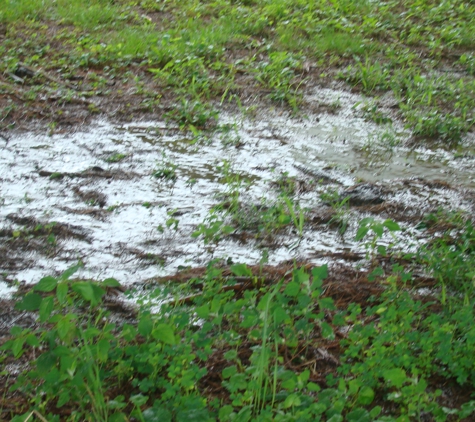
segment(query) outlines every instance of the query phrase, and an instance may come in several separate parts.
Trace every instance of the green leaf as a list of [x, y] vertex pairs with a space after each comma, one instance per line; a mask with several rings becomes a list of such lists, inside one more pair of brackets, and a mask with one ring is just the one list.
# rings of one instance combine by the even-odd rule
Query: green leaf
[[386, 246], [382, 245], [378, 245], [377, 248], [377, 250], [378, 254], [384, 257], [387, 256], [387, 250]]
[[307, 369], [306, 368], [298, 377], [299, 383], [305, 384], [308, 380], [310, 376], [310, 371]]
[[323, 265], [318, 267], [314, 267], [312, 270], [312, 275], [315, 281], [316, 280], [323, 280], [327, 278], [328, 276], [328, 268], [327, 264], [325, 264]]
[[81, 268], [85, 265], [80, 261], [75, 265], [71, 267], [64, 271], [60, 277], [60, 280], [64, 281], [67, 280], [75, 273]]
[[238, 356], [237, 350], [233, 349], [231, 349], [224, 353], [223, 357], [228, 360], [235, 360]]
[[307, 390], [311, 392], [318, 392], [322, 389], [321, 388], [318, 384], [311, 382], [310, 381], [307, 385]]
[[376, 234], [380, 237], [382, 237], [384, 230], [384, 228], [382, 224], [373, 224], [371, 227], [371, 228], [375, 234]]
[[83, 299], [90, 302], [93, 300], [94, 296], [94, 292], [92, 287], [92, 283], [88, 282], [77, 282], [71, 285], [72, 290], [79, 294]]
[[140, 318], [140, 320], [138, 324], [138, 331], [142, 336], [146, 337], [151, 334], [153, 327], [153, 323], [152, 319], [150, 315], [145, 315]]
[[368, 411], [366, 410], [361, 408], [357, 408], [347, 414], [347, 421], [350, 422], [371, 422], [370, 416]]
[[235, 228], [231, 226], [227, 225], [221, 227], [221, 231], [225, 234], [230, 234], [234, 232], [235, 230]]
[[101, 302], [102, 298], [106, 293], [106, 291], [97, 285], [96, 284], [92, 284], [93, 294], [93, 300], [91, 300], [91, 305], [94, 306], [98, 305]]
[[94, 284], [90, 282], [77, 282], [72, 285], [71, 288], [82, 297], [86, 301], [90, 302], [91, 306], [96, 306], [100, 301], [102, 297], [105, 293], [105, 290]]
[[283, 306], [276, 306], [274, 310], [274, 321], [276, 324], [280, 324], [285, 321], [285, 322], [289, 322], [290, 320], [290, 318], [286, 312], [282, 307]]
[[378, 277], [380, 276], [384, 276], [384, 271], [382, 267], [376, 267], [368, 276], [368, 280], [372, 282], [373, 281]]
[[383, 224], [388, 230], [392, 232], [395, 231], [400, 231], [401, 229], [397, 222], [394, 221], [390, 219], [386, 219]]
[[284, 402], [283, 406], [284, 408], [288, 408], [301, 405], [301, 401], [300, 397], [296, 394], [295, 393], [289, 395]]
[[58, 282], [57, 279], [51, 276], [48, 276], [43, 278], [39, 281], [39, 283], [34, 286], [34, 290], [44, 292], [50, 292], [56, 288]]
[[110, 409], [121, 409], [127, 406], [127, 403], [124, 402], [125, 397], [122, 395], [118, 395], [114, 399], [107, 402], [107, 407]]
[[289, 378], [281, 383], [282, 388], [283, 388], [288, 391], [293, 391], [297, 385], [297, 380], [292, 378]]
[[351, 395], [355, 395], [358, 391], [361, 386], [361, 381], [358, 379], [353, 379], [348, 382], [348, 393]]
[[64, 391], [59, 394], [58, 401], [56, 405], [57, 408], [60, 408], [70, 401], [70, 396], [69, 391]]
[[75, 324], [71, 322], [74, 318], [71, 314], [67, 314], [58, 322], [56, 327], [57, 329], [58, 334], [61, 340], [66, 341], [70, 340], [73, 336], [76, 330], [76, 328]]
[[21, 337], [16, 339], [15, 339], [12, 344], [11, 347], [12, 352], [15, 358], [19, 358], [23, 353], [23, 346], [26, 340], [25, 338]]
[[333, 339], [334, 337], [334, 333], [332, 328], [328, 323], [324, 322], [322, 322], [321, 325], [322, 337], [330, 339]]
[[42, 298], [39, 294], [35, 293], [28, 293], [28, 294], [24, 296], [21, 302], [16, 303], [15, 308], [15, 309], [19, 310], [28, 311], [34, 311], [38, 310], [40, 306], [43, 299]]
[[122, 336], [125, 340], [130, 341], [132, 341], [137, 335], [137, 331], [136, 327], [130, 324], [125, 323], [122, 328]]
[[267, 308], [269, 304], [269, 303], [272, 299], [272, 297], [270, 293], [266, 293], [261, 299], [257, 305], [257, 309], [261, 311], [265, 311]]
[[230, 416], [233, 412], [233, 407], [230, 405], [224, 405], [223, 407], [222, 405], [219, 411], [219, 420], [225, 422], [223, 421], [228, 421], [230, 420]]
[[251, 422], [252, 420], [252, 407], [250, 406], [244, 406], [239, 412], [237, 416], [233, 420], [233, 422]]
[[149, 408], [143, 411], [142, 413], [143, 421], [146, 422], [171, 422], [172, 420], [172, 415], [168, 409], [164, 408], [160, 408], [152, 407], [154, 408]]
[[333, 299], [330, 297], [326, 297], [328, 298], [323, 298], [317, 301], [322, 310], [323, 309], [333, 310], [336, 309]]
[[374, 399], [375, 395], [374, 390], [368, 386], [364, 386], [360, 389], [357, 400], [359, 404], [364, 405], [368, 405], [372, 403]]
[[201, 306], [197, 308], [196, 307], [196, 312], [199, 318], [208, 318], [208, 317], [210, 313], [209, 304], [205, 304]]
[[[16, 326], [12, 326], [10, 329], [10, 334], [15, 337], [19, 336], [27, 331], [24, 331], [22, 327]], [[24, 330], [28, 330], [28, 331], [30, 330], [26, 329]]]
[[372, 217], [366, 217], [361, 220], [359, 224], [361, 226], [359, 227], [366, 226], [367, 226], [374, 222], [376, 220]]
[[45, 322], [50, 316], [53, 310], [54, 304], [54, 297], [49, 296], [43, 299], [40, 305], [39, 312], [39, 318], [41, 322]]
[[382, 407], [380, 406], [375, 406], [370, 412], [370, 416], [373, 420], [381, 413], [382, 409]]
[[62, 283], [60, 283], [57, 285], [56, 294], [58, 300], [60, 304], [64, 303], [69, 289], [69, 287], [68, 283], [64, 282]]
[[109, 341], [105, 339], [101, 339], [97, 344], [97, 350], [98, 360], [101, 362], [106, 362], [108, 359], [108, 353], [110, 349], [111, 345], [110, 341]]
[[120, 287], [120, 283], [114, 278], [108, 278], [104, 280], [103, 280], [102, 284], [107, 287]]
[[40, 347], [41, 344], [37, 337], [33, 334], [29, 334], [25, 339], [25, 342], [29, 345], [33, 347]]
[[244, 374], [236, 373], [230, 377], [229, 383], [232, 387], [232, 391], [243, 390], [245, 390], [248, 386], [248, 384], [246, 378]]
[[306, 272], [304, 268], [300, 268], [293, 271], [293, 281], [294, 281], [300, 285], [309, 281], [310, 276]]
[[368, 233], [369, 229], [368, 227], [360, 227], [357, 231], [357, 233], [355, 237], [355, 240], [358, 241], [362, 240], [366, 235]]
[[141, 394], [137, 394], [137, 395], [132, 396], [131, 395], [130, 400], [136, 407], [140, 407], [144, 405], [148, 400], [148, 396], [145, 396]]
[[402, 386], [406, 379], [406, 373], [403, 369], [397, 368], [392, 369], [383, 371], [383, 376], [386, 381], [398, 388], [402, 387]]
[[170, 326], [166, 324], [159, 324], [153, 331], [152, 335], [156, 339], [163, 341], [164, 343], [171, 344], [171, 345], [176, 344], [176, 341], [173, 328]]
[[124, 413], [120, 412], [115, 412], [108, 417], [108, 422], [128, 422], [129, 420]]
[[288, 283], [283, 293], [290, 297], [294, 297], [297, 296], [300, 291], [300, 285], [294, 281], [292, 281]]
[[40, 355], [37, 360], [36, 363], [37, 368], [40, 374], [44, 375], [50, 372], [50, 371], [55, 365], [57, 361], [57, 357], [51, 352], [47, 352]]
[[235, 264], [230, 267], [231, 272], [235, 275], [239, 277], [242, 276], [252, 276], [252, 272], [250, 268], [245, 264]]
[[237, 373], [237, 368], [234, 364], [233, 366], [227, 367], [223, 369], [222, 374], [223, 378], [226, 379], [231, 377], [235, 374]]

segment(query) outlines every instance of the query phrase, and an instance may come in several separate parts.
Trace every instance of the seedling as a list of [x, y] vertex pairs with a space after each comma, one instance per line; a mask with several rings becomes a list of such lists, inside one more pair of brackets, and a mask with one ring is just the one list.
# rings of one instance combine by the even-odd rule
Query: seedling
[[364, 245], [369, 250], [372, 265], [374, 265], [376, 261], [376, 252], [383, 256], [387, 256], [387, 249], [385, 245], [378, 244], [378, 240], [382, 238], [386, 229], [395, 240], [394, 232], [401, 230], [399, 224], [390, 219], [381, 222], [372, 217], [368, 217], [361, 220], [355, 238], [356, 242], [362, 240], [367, 234], [372, 232], [372, 236], [369, 242]]

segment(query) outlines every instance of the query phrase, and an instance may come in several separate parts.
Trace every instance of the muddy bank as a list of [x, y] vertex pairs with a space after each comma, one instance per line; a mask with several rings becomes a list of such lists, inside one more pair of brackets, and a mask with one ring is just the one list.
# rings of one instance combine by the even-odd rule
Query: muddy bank
[[[99, 120], [84, 130], [65, 134], [19, 133], [0, 140], [1, 221], [0, 234], [2, 289], [17, 281], [31, 283], [48, 274], [57, 274], [82, 259], [85, 266], [80, 276], [91, 278], [114, 277], [126, 284], [174, 273], [177, 269], [204, 265], [212, 259], [253, 264], [263, 259], [272, 264], [298, 259], [319, 264], [338, 257], [364, 257], [364, 246], [353, 241], [359, 219], [369, 215], [397, 220], [405, 230], [398, 235], [409, 249], [424, 241], [414, 228], [425, 214], [441, 208], [468, 211], [473, 209], [473, 190], [475, 186], [474, 141], [469, 135], [457, 151], [413, 149], [408, 145], [409, 134], [395, 119], [392, 125], [379, 125], [366, 121], [359, 107], [366, 99], [339, 90], [323, 89], [305, 99], [316, 104], [337, 104], [331, 110], [309, 115], [305, 118], [286, 115], [271, 109], [259, 111], [247, 116], [222, 114], [217, 127], [211, 134], [194, 135], [161, 122], [140, 122], [132, 124], [115, 124]], [[280, 200], [283, 194], [290, 199], [294, 211], [301, 210], [305, 223], [275, 224], [279, 213], [289, 215], [289, 205]], [[195, 234], [200, 227], [210, 228], [217, 220], [232, 228], [218, 238]], [[226, 211], [226, 205], [234, 198], [238, 198], [240, 216]]]

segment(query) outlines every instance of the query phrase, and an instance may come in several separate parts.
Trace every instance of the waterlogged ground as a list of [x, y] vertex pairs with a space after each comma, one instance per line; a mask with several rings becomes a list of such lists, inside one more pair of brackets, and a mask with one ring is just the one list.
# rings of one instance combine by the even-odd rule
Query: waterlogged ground
[[[123, 283], [130, 284], [173, 273], [182, 267], [206, 265], [212, 258], [254, 264], [266, 259], [271, 265], [295, 259], [318, 264], [337, 259], [358, 262], [365, 254], [364, 244], [353, 241], [359, 220], [367, 216], [398, 221], [404, 230], [396, 234], [409, 249], [424, 241], [415, 228], [426, 214], [439, 208], [469, 211], [473, 209], [473, 189], [475, 185], [475, 138], [470, 133], [456, 150], [430, 149], [408, 143], [409, 135], [400, 121], [381, 125], [365, 120], [365, 106], [371, 100], [336, 89], [317, 89], [305, 99], [316, 111], [297, 117], [270, 109], [247, 110], [244, 114], [221, 114], [216, 130], [209, 136], [196, 136], [164, 122], [138, 122], [124, 125], [100, 121], [74, 132], [49, 135], [43, 132], [17, 133], [0, 140], [1, 219], [0, 238], [0, 294], [7, 295], [15, 281], [34, 283], [43, 276], [60, 272], [81, 260], [85, 265], [80, 276], [94, 278], [114, 277]], [[295, 212], [302, 208], [304, 219], [303, 231], [299, 234], [299, 224], [293, 222], [277, 229], [271, 217], [263, 220], [262, 215], [277, 204], [289, 214], [291, 209], [280, 198], [284, 192]], [[191, 236], [203, 224], [209, 228], [213, 221], [223, 221], [234, 229], [208, 238]], [[226, 213], [226, 206], [233, 194], [239, 193], [239, 218]], [[221, 202], [221, 211], [209, 211]], [[390, 106], [384, 111], [392, 115]]]

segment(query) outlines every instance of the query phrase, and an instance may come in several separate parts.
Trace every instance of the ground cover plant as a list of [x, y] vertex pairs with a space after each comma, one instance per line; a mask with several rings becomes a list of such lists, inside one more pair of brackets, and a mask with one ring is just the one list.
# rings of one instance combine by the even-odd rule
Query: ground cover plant
[[[471, 215], [440, 210], [423, 217], [416, 228], [429, 241], [410, 252], [399, 246], [397, 235], [404, 228], [387, 216], [380, 218], [370, 207], [353, 234], [351, 199], [332, 185], [327, 187], [317, 174], [309, 183], [283, 173], [272, 182], [265, 198], [250, 203], [245, 195], [254, 181], [237, 173], [227, 160], [218, 163], [223, 190], [203, 222], [198, 220], [191, 236], [211, 248], [229, 237], [260, 244], [261, 262], [253, 266], [216, 259], [203, 268], [189, 268], [177, 274], [126, 290], [114, 279], [94, 280], [75, 277], [82, 262], [58, 275], [44, 277], [32, 286], [20, 286], [15, 299], [0, 301], [10, 318], [8, 329], [0, 326], [0, 419], [16, 421], [330, 421], [469, 421], [475, 419], [475, 375], [474, 282], [475, 234]], [[237, 150], [244, 145], [232, 126], [220, 125], [219, 112], [231, 110], [252, 117], [257, 107], [270, 107], [304, 117], [311, 106], [304, 96], [311, 88], [336, 84], [372, 97], [361, 108], [362, 117], [384, 126], [399, 118], [411, 132], [411, 142], [454, 148], [473, 129], [475, 104], [475, 4], [471, 1], [436, 2], [427, 0], [390, 1], [252, 0], [234, 1], [80, 0], [0, 0], [0, 138], [8, 143], [8, 130], [42, 126], [51, 135], [103, 115], [119, 121], [137, 117], [159, 119], [198, 148], [218, 133], [224, 147]], [[266, 250], [283, 233], [290, 239], [288, 249], [299, 246], [307, 226], [321, 224], [361, 243], [367, 252], [356, 268], [339, 264], [315, 266], [301, 261], [268, 266]], [[87, 238], [73, 226], [18, 217], [16, 229], [1, 231], [6, 259], [9, 244], [54, 253], [63, 236]], [[160, 151], [150, 179], [172, 191], [187, 169]], [[390, 125], [383, 135], [366, 146], [369, 154], [381, 154], [402, 142]], [[58, 181], [90, 173], [114, 176], [115, 172], [96, 167], [84, 172], [60, 173], [40, 170], [38, 175]], [[301, 191], [312, 191], [328, 209], [323, 218], [304, 206]], [[157, 233], [180, 231], [180, 212], [170, 207]], [[104, 197], [76, 187], [74, 194], [90, 207], [106, 205]], [[113, 150], [100, 157], [103, 162], [114, 166], [132, 159], [134, 155]], [[154, 253], [141, 256], [162, 266], [166, 258]], [[331, 112], [339, 108], [339, 103], [316, 105]], [[148, 209], [159, 205], [147, 200], [139, 204]], [[118, 204], [107, 207], [107, 213], [117, 212]], [[194, 175], [187, 182], [190, 187], [197, 183]]]
[[[469, 420], [475, 413], [473, 349], [475, 345], [473, 279], [474, 235], [472, 222], [460, 215], [428, 215], [423, 230], [445, 226], [445, 234], [415, 254], [390, 258], [378, 243], [385, 230], [394, 231], [399, 229], [395, 222], [370, 219], [361, 222], [357, 235], [374, 252], [368, 258], [371, 265], [367, 272], [294, 263], [279, 267], [211, 262], [206, 268], [190, 270], [134, 293], [139, 307], [127, 309], [112, 301], [111, 296], [120, 286], [114, 278], [99, 282], [73, 278], [81, 263], [57, 277], [46, 277], [18, 298], [14, 311], [37, 315], [30, 326], [13, 326], [1, 349], [4, 366], [23, 361], [24, 369], [18, 375], [6, 380], [2, 406], [3, 418], [19, 421], [32, 420], [109, 420], [113, 421], [198, 420], [244, 421], [257, 420], [405, 421], [416, 420]], [[432, 270], [433, 277], [414, 276], [410, 271], [423, 263]], [[440, 264], [448, 260], [457, 263], [456, 267]]]

